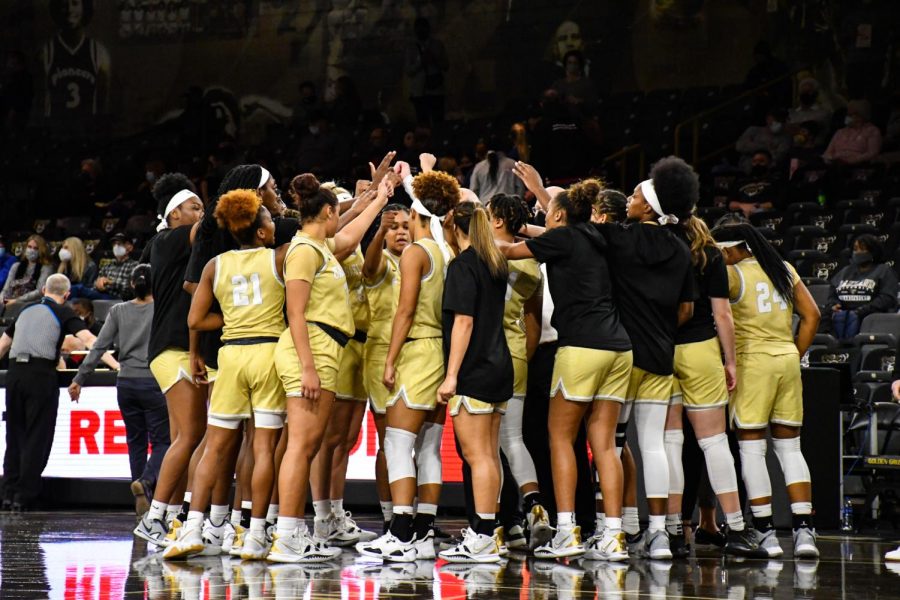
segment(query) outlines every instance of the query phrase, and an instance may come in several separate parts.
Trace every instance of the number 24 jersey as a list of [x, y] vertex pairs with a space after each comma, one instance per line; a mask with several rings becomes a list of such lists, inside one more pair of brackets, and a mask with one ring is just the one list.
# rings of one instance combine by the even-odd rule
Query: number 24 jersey
[[[757, 261], [753, 259], [746, 259], [728, 267], [729, 295], [735, 325], [736, 353], [764, 353], [772, 355], [795, 354], [799, 353], [794, 341], [792, 326], [793, 305], [791, 301], [781, 296]], [[800, 278], [791, 264], [785, 263], [791, 274], [793, 285], [796, 285]]]

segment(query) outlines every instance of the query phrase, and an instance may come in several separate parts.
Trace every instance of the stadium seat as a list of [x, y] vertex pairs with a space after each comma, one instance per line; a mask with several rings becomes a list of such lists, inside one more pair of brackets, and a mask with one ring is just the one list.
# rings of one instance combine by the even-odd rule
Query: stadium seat
[[856, 224], [848, 223], [840, 226], [839, 233], [841, 239], [840, 248], [850, 248], [854, 240], [859, 236], [864, 234], [877, 235], [879, 232], [875, 226], [865, 223], [860, 223]]
[[8, 304], [3, 307], [2, 314], [2, 320], [4, 325], [9, 325], [17, 318], [19, 314], [29, 303], [16, 302], [12, 304]]
[[830, 294], [830, 285], [825, 285], [819, 284], [817, 285], [807, 286], [817, 305], [820, 309], [826, 305]]
[[112, 306], [121, 302], [121, 300], [94, 300], [93, 302], [95, 319], [99, 321], [105, 322], [108, 315], [109, 311]]
[[890, 347], [895, 347], [900, 334], [900, 314], [894, 313], [877, 313], [866, 316], [860, 327], [860, 333], [854, 337], [852, 341], [857, 346], [870, 345], [882, 345]]
[[840, 345], [839, 341], [835, 337], [830, 334], [824, 333], [817, 333], [814, 338], [813, 344], [818, 345], [830, 349], [837, 349]]
[[766, 229], [777, 232], [783, 231], [787, 225], [786, 214], [782, 211], [771, 210], [773, 211], [760, 211], [750, 215], [750, 222], [756, 227], [760, 229]]
[[810, 350], [808, 358], [810, 363], [845, 364], [849, 366], [851, 373], [855, 373], [858, 369], [860, 358], [860, 350], [857, 348], [834, 348], [832, 349], [822, 349]]

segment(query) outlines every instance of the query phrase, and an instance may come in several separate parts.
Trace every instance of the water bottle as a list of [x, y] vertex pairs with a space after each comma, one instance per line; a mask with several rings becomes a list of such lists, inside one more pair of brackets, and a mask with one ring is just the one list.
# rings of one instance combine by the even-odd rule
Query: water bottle
[[821, 207], [825, 207], [826, 203], [826, 197], [824, 191], [820, 191], [817, 198], [818, 202]]
[[853, 532], [853, 507], [850, 499], [846, 499], [841, 514], [841, 530], [844, 532]]

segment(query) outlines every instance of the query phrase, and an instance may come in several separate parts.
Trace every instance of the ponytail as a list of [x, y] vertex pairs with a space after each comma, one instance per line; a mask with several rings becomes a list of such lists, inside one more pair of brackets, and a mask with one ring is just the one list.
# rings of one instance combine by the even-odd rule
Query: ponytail
[[705, 222], [695, 215], [692, 215], [683, 223], [690, 243], [690, 247], [693, 265], [699, 268], [701, 273], [705, 270], [708, 260], [706, 249], [707, 247], [714, 248], [716, 252], [720, 252], [715, 245], [715, 240], [712, 236]]
[[151, 294], [151, 268], [149, 264], [144, 263], [136, 266], [132, 272], [131, 279], [131, 284], [137, 298], [143, 300]]
[[486, 210], [472, 202], [467, 201], [459, 204], [453, 212], [455, 226], [467, 232], [470, 244], [475, 253], [486, 265], [492, 276], [497, 279], [506, 279], [508, 275], [508, 265], [505, 257], [496, 246], [490, 225], [490, 221]]
[[794, 284], [791, 272], [782, 258], [771, 244], [752, 225], [744, 223], [717, 227], [711, 232], [717, 242], [741, 242], [757, 261], [775, 288], [785, 301], [792, 302], [794, 294]]

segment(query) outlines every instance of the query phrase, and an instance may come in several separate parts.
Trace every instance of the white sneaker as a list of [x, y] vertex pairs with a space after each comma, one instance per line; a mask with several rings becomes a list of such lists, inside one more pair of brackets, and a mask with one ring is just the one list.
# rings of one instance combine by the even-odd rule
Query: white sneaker
[[334, 534], [337, 532], [333, 516], [329, 514], [329, 516], [324, 519], [314, 518], [313, 527], [313, 538], [317, 541], [324, 543], [329, 542]]
[[627, 561], [629, 557], [626, 545], [624, 532], [619, 531], [615, 534], [611, 534], [608, 530], [604, 530], [601, 535], [595, 535], [590, 538], [586, 546], [585, 558], [588, 560], [596, 560], [616, 562]]
[[433, 530], [429, 529], [425, 536], [420, 540], [415, 538], [413, 541], [416, 553], [416, 560], [433, 560], [436, 558], [435, 547], [435, 535]]
[[761, 532], [760, 547], [765, 549], [771, 559], [772, 558], [781, 557], [783, 554], [783, 550], [777, 538], [775, 529], [764, 532]]
[[652, 560], [671, 560], [673, 556], [670, 547], [669, 538], [668, 533], [664, 530], [652, 531], [648, 531], [645, 538], [647, 556]]
[[227, 520], [223, 527], [222, 542], [222, 554], [230, 555], [236, 535], [236, 529], [234, 524]]
[[168, 545], [163, 553], [163, 558], [169, 560], [183, 558], [200, 554], [204, 551], [205, 546], [201, 526], [196, 526], [192, 524], [187, 524], [179, 529], [178, 536], [175, 541]]
[[311, 537], [305, 525], [301, 525], [291, 535], [281, 536], [276, 533], [273, 540], [271, 549], [267, 557], [267, 561], [287, 563], [322, 562], [336, 558], [341, 553], [340, 549], [324, 545]]
[[439, 557], [451, 563], [500, 563], [501, 557], [496, 537], [479, 534], [467, 527], [463, 532], [463, 541], [453, 548], [440, 552]]
[[441, 574], [450, 574], [461, 580], [464, 584], [468, 597], [474, 597], [481, 595], [495, 594], [503, 578], [504, 565], [496, 563], [478, 563], [474, 564], [456, 563], [448, 563], [439, 570]]
[[527, 529], [529, 533], [529, 545], [532, 550], [549, 543], [553, 536], [553, 531], [546, 510], [540, 505], [534, 505], [526, 516]]
[[183, 524], [179, 519], [173, 517], [173, 519], [167, 524], [168, 532], [165, 538], [159, 546], [161, 547], [165, 547], [172, 543], [177, 539], [179, 531]]
[[534, 549], [534, 554], [535, 558], [550, 559], [579, 556], [584, 554], [585, 550], [581, 540], [581, 531], [580, 526], [563, 527], [559, 528], [553, 538], [547, 543]]
[[814, 529], [803, 527], [793, 531], [794, 547], [794, 558], [810, 559], [819, 557], [819, 552], [816, 543], [816, 533]]
[[166, 536], [168, 532], [165, 522], [160, 519], [151, 519], [146, 513], [141, 519], [132, 533], [136, 536], [158, 546], [164, 546]]
[[249, 531], [244, 534], [241, 554], [241, 558], [245, 560], [265, 560], [270, 551], [271, 546], [265, 534], [259, 535], [252, 531]]
[[365, 557], [394, 562], [412, 562], [416, 560], [416, 547], [414, 541], [408, 542], [404, 542], [396, 538], [390, 531], [370, 542], [360, 542], [356, 544], [355, 548], [359, 554]]
[[204, 522], [202, 532], [202, 537], [204, 544], [204, 548], [200, 555], [207, 556], [216, 556], [221, 555], [225, 528], [224, 525], [214, 526], [208, 517]]
[[[247, 531], [243, 526], [239, 525], [234, 526], [234, 534], [229, 552], [230, 556], [240, 557], [242, 551], [243, 539]], [[224, 540], [223, 545], [224, 547]]]
[[888, 562], [893, 562], [900, 561], [900, 545], [896, 549], [886, 552], [884, 559]]
[[371, 541], [378, 537], [377, 533], [360, 528], [352, 517], [351, 511], [345, 511], [343, 515], [337, 515], [335, 518], [339, 528], [343, 533], [356, 538], [352, 543], [360, 541], [365, 542]]

